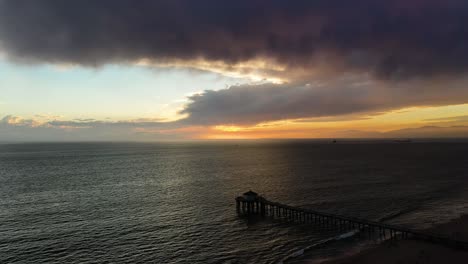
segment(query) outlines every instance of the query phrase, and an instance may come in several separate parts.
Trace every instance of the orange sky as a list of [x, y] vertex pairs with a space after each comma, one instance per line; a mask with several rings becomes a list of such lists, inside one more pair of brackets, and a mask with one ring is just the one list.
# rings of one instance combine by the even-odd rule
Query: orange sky
[[409, 128], [416, 128], [428, 126], [452, 127], [468, 125], [466, 120], [458, 120], [460, 116], [468, 116], [468, 104], [458, 105], [434, 107], [417, 107], [407, 108], [375, 115], [367, 116], [343, 117], [342, 121], [327, 120], [327, 118], [288, 120], [265, 123], [253, 126], [215, 126], [208, 129], [199, 131], [200, 133], [195, 137], [203, 139], [245, 139], [268, 138], [325, 138], [362, 137], [361, 134], [354, 134], [350, 132], [355, 130], [363, 132], [386, 132]]

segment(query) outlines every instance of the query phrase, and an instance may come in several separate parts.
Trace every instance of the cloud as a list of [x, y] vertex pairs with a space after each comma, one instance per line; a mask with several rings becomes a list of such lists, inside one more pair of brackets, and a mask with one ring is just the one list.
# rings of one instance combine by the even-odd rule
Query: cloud
[[369, 131], [352, 130], [344, 131], [340, 131], [334, 134], [335, 137], [350, 138], [392, 138], [396, 139], [401, 138], [414, 138], [418, 139], [441, 138], [467, 138], [468, 132], [468, 126], [435, 126], [427, 126], [411, 128], [407, 128], [389, 131], [385, 132]]
[[[351, 115], [354, 119], [369, 115], [373, 115], [390, 110], [413, 106], [434, 106], [461, 103], [465, 103], [468, 98], [468, 91], [465, 87], [468, 83], [468, 79], [450, 80], [442, 80], [402, 82], [385, 82], [373, 80], [365, 76], [348, 75], [331, 80], [316, 81], [309, 83], [301, 83], [246, 85], [233, 86], [227, 89], [206, 92], [189, 97], [190, 101], [180, 113], [188, 116], [185, 122], [192, 124], [213, 125], [249, 125], [278, 120], [292, 119], [317, 118], [335, 120]], [[443, 89], [448, 86], [452, 89]]]
[[11, 115], [7, 115], [0, 119], [0, 126], [7, 126], [26, 127], [36, 127], [41, 125], [41, 123], [36, 120], [32, 119], [23, 119], [23, 118]]
[[0, 142], [22, 142], [45, 141], [55, 142], [60, 141], [161, 141], [203, 139], [254, 138], [304, 138], [312, 136], [319, 138], [465, 138], [468, 133], [468, 126], [460, 125], [447, 125], [442, 119], [441, 123], [430, 126], [402, 129], [384, 132], [374, 131], [353, 130], [340, 128], [322, 128], [318, 127], [308, 128], [301, 128], [293, 130], [274, 127], [273, 131], [268, 130], [268, 125], [257, 127], [261, 129], [229, 127], [215, 127], [199, 125], [191, 125], [187, 120], [171, 122], [156, 122], [120, 121], [116, 122], [102, 121], [79, 121], [67, 120], [59, 121], [55, 120], [42, 122], [32, 119], [24, 119], [20, 117], [8, 115], [0, 119]]
[[187, 117], [174, 122], [162, 120], [130, 120], [114, 122], [89, 119], [39, 121], [9, 117], [0, 122], [3, 129], [16, 129], [32, 127], [46, 131], [67, 131], [72, 135], [77, 130], [117, 138], [124, 135], [177, 133], [185, 129], [187, 134], [198, 133], [193, 127], [225, 125], [251, 125], [286, 119], [301, 119], [308, 122], [329, 120], [334, 121], [351, 117], [355, 119], [405, 107], [459, 104], [468, 102], [468, 15], [468, 1], [456, 0], [353, 0], [332, 1], [328, 0], [303, 1], [259, 0], [220, 1], [212, 0], [161, 0], [99, 0], [64, 1], [58, 0], [0, 0], [0, 53], [12, 60], [23, 63], [51, 63], [57, 65], [98, 67], [102, 65], [116, 63], [175, 68], [187, 68], [261, 80], [261, 84], [236, 85], [222, 90], [209, 90], [190, 96], [180, 113]]
[[378, 139], [404, 139], [411, 138], [416, 139], [443, 138], [447, 139], [452, 138], [466, 139], [468, 132], [468, 126], [427, 126], [423, 127], [407, 128], [385, 132], [360, 130], [339, 129], [317, 128], [301, 129], [291, 130], [287, 129], [283, 130], [276, 130], [266, 133], [263, 131], [251, 131], [247, 130], [243, 131], [224, 131], [220, 134], [213, 133], [207, 138], [214, 139], [239, 138], [249, 139], [247, 138], [311, 138], [331, 138], [338, 139], [343, 138]]
[[303, 118], [295, 120], [293, 121], [296, 123], [315, 123], [322, 122], [320, 123], [327, 122], [336, 122], [354, 120], [352, 121], [369, 120], [372, 118], [369, 116], [364, 116], [357, 114], [358, 115], [348, 114], [347, 115], [335, 116], [316, 117], [308, 118]]
[[177, 61], [204, 60], [234, 65], [251, 60], [266, 58], [289, 68], [283, 74], [292, 77], [292, 71], [308, 75], [316, 71], [346, 72], [351, 71], [370, 72], [378, 78], [409, 78], [417, 76], [452, 75], [466, 72], [468, 65], [468, 15], [468, 2], [459, 0], [438, 0], [416, 1], [395, 0], [315, 1], [248, 0], [228, 1], [206, 0], [201, 1], [181, 0], [154, 1], [150, 0], [91, 0], [71, 1], [49, 0], [36, 1], [22, 0], [0, 0], [0, 45], [10, 58], [20, 61], [77, 64], [96, 66], [108, 63], [123, 63], [147, 60], [163, 64]]
[[54, 120], [32, 119], [26, 119], [16, 116], [8, 115], [0, 119], [0, 142], [23, 141], [125, 141], [182, 140], [186, 140], [197, 135], [201, 131], [189, 126], [183, 126], [178, 122], [163, 122], [144, 120], [132, 120], [111, 122], [91, 119], [71, 120]]
[[163, 122], [154, 120], [138, 119], [134, 120], [112, 121], [104, 121], [92, 119], [82, 119], [78, 120], [74, 119], [75, 120], [55, 120], [49, 121], [44, 124], [54, 127], [63, 127], [86, 128], [113, 127], [138, 128], [150, 128], [169, 129], [180, 128], [182, 123], [183, 122], [178, 121], [170, 122]]
[[466, 138], [468, 134], [468, 126], [450, 126], [446, 127], [436, 126], [424, 126], [426, 127], [412, 128], [402, 129], [388, 132], [381, 134], [385, 137], [401, 138], [405, 137], [418, 138]]
[[435, 118], [425, 119], [424, 121], [431, 125], [435, 126], [454, 127], [462, 126], [468, 124], [468, 115], [464, 115], [460, 116], [452, 116], [439, 118]]
[[439, 122], [468, 122], [468, 115], [464, 115], [462, 116], [452, 116], [448, 117], [438, 118], [425, 119], [424, 121]]

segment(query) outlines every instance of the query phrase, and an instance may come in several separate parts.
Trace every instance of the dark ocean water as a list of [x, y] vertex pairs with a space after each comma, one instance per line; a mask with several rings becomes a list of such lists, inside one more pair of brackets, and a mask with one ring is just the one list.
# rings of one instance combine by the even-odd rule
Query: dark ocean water
[[[277, 220], [249, 220], [236, 216], [234, 197], [251, 188], [271, 200], [287, 204], [374, 220], [388, 219], [387, 222], [415, 228], [423, 228], [449, 220], [468, 212], [468, 143], [437, 143], [433, 142], [404, 144], [375, 142], [331, 144], [327, 142], [296, 141], [290, 142], [172, 143], [157, 144], [129, 143], [25, 144], [0, 145], [0, 263], [274, 263], [294, 252], [339, 234], [338, 230], [324, 230], [311, 225], [292, 224]], [[351, 239], [330, 242], [310, 251], [318, 259], [340, 254], [362, 242]]]

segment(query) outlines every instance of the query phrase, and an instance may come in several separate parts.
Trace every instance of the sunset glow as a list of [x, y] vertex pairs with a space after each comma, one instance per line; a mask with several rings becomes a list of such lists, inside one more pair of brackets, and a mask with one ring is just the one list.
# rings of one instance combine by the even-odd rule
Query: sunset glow
[[[454, 19], [462, 8], [455, 2], [445, 3], [446, 21], [434, 19], [432, 10], [440, 10], [440, 4], [419, 2], [408, 5], [391, 1], [379, 4], [363, 1], [370, 9], [385, 15], [381, 18], [355, 8], [336, 9], [331, 6], [309, 3], [289, 9], [278, 3], [259, 8], [265, 17], [251, 17], [253, 13], [240, 13], [221, 20], [202, 4], [185, 16], [167, 17], [165, 13], [182, 14], [184, 4], [155, 7], [161, 3], [138, 3], [127, 9], [125, 5], [108, 5], [104, 21], [98, 13], [88, 18], [90, 29], [84, 35], [82, 21], [73, 19], [75, 10], [95, 10], [92, 4], [74, 2], [66, 8], [49, 1], [39, 9], [31, 8], [29, 17], [10, 15], [23, 9], [14, 1], [2, 0], [0, 4], [0, 83], [2, 95], [0, 99], [0, 141], [110, 140], [117, 141], [283, 138], [301, 138], [460, 137], [468, 127], [468, 78], [466, 74], [468, 53], [463, 49], [465, 38], [451, 28], [464, 21]], [[131, 10], [154, 10], [155, 14], [147, 17], [136, 16]], [[260, 7], [240, 2], [241, 10], [256, 10]], [[215, 4], [228, 15], [238, 9], [225, 9], [225, 5]], [[450, 37], [454, 41], [441, 43], [437, 41]], [[343, 32], [342, 21], [356, 21], [347, 24]], [[421, 29], [435, 29], [428, 32]]]

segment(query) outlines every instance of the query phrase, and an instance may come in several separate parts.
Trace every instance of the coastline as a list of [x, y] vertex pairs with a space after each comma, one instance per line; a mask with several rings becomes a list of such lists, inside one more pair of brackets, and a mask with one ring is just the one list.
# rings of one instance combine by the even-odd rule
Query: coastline
[[[300, 259], [293, 260], [293, 263], [303, 263], [342, 264], [363, 264], [386, 263], [390, 264], [399, 263], [466, 263], [468, 259], [468, 250], [459, 250], [447, 247], [443, 245], [432, 243], [425, 241], [410, 239], [404, 240], [390, 240], [352, 255], [342, 256], [336, 259], [319, 261], [308, 258], [307, 254]], [[464, 215], [447, 223], [441, 224], [433, 227], [427, 230], [432, 232], [451, 236], [460, 240], [468, 241], [468, 215]]]

